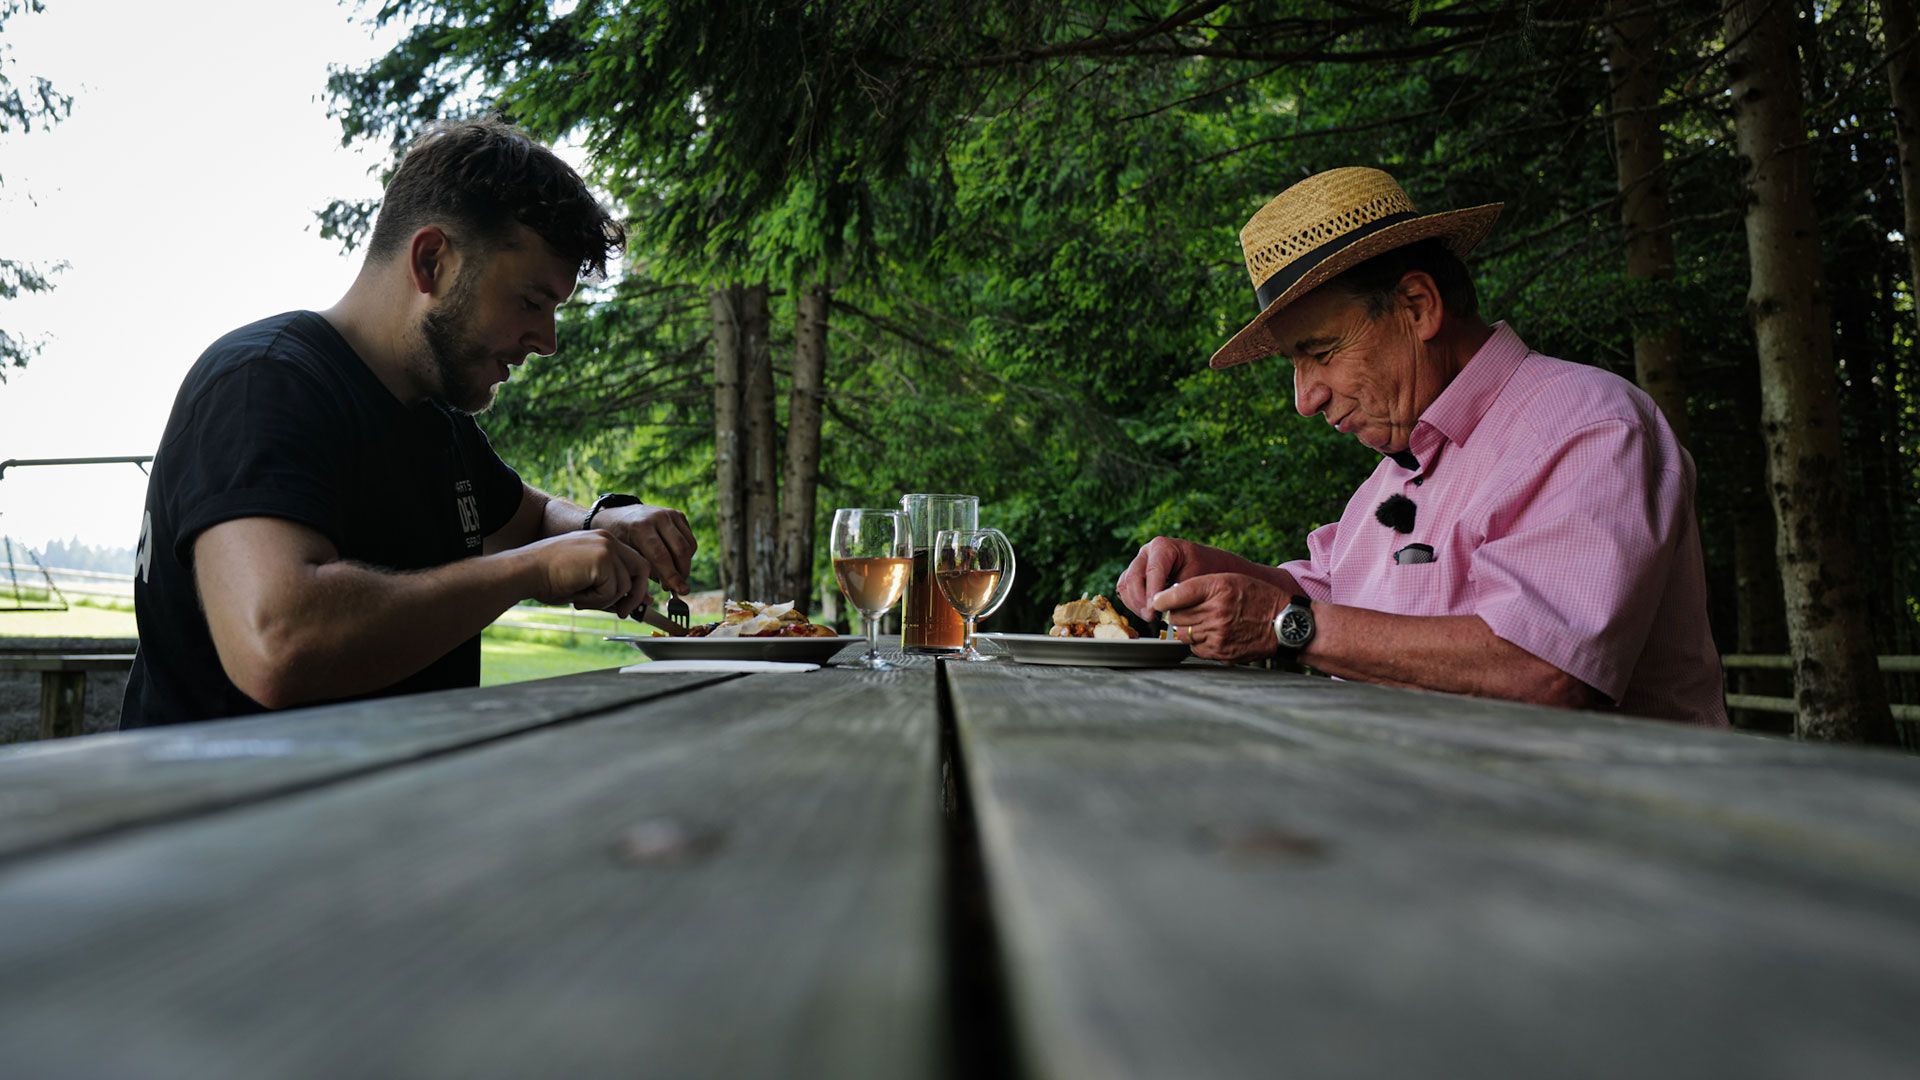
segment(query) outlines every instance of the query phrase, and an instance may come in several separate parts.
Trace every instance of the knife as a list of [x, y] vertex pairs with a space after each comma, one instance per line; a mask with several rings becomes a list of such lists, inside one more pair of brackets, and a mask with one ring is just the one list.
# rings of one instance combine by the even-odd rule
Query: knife
[[673, 637], [686, 636], [689, 631], [650, 605], [636, 612], [631, 617], [660, 630]]

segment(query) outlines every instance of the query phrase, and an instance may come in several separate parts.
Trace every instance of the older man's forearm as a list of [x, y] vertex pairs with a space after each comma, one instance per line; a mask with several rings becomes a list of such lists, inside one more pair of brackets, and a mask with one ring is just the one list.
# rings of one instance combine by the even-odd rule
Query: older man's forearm
[[1486, 622], [1477, 616], [1405, 616], [1340, 605], [1315, 602], [1316, 636], [1299, 659], [1317, 670], [1349, 679], [1573, 708], [1597, 707], [1605, 698], [1583, 682], [1494, 634]]

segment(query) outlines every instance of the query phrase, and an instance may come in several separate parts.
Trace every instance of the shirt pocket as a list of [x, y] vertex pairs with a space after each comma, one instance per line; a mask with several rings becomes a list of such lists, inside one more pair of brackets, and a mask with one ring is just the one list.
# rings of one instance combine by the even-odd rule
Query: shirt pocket
[[1369, 597], [1357, 605], [1392, 614], [1427, 616], [1465, 613], [1468, 589], [1467, 568], [1461, 561], [1447, 559], [1444, 553], [1436, 553], [1436, 560], [1428, 563], [1387, 563], [1370, 581]]

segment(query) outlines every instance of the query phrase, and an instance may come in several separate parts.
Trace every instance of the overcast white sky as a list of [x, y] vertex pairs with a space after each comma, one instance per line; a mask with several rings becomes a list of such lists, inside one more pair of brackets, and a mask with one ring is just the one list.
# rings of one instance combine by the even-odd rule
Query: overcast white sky
[[[328, 63], [358, 64], [385, 51], [399, 32], [389, 29], [376, 41], [352, 7], [330, 0], [49, 0], [44, 13], [17, 15], [6, 27], [15, 85], [42, 74], [76, 99], [70, 119], [46, 131], [0, 136], [0, 256], [70, 264], [51, 293], [0, 303], [0, 326], [48, 339], [40, 356], [0, 385], [0, 459], [152, 454], [183, 374], [205, 346], [230, 329], [283, 310], [329, 306], [350, 283], [359, 261], [318, 236], [313, 214], [334, 197], [377, 197], [376, 156], [341, 149], [338, 124], [326, 117], [324, 95]], [[76, 537], [97, 546], [134, 547], [146, 478], [131, 465], [12, 469], [0, 480], [0, 531], [39, 547], [52, 538]]]

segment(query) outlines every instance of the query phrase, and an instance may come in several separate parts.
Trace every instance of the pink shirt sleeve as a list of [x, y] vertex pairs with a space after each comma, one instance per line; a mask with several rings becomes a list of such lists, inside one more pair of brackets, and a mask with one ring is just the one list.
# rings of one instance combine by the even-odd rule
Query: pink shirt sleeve
[[1653, 434], [1628, 420], [1607, 419], [1572, 432], [1511, 476], [1486, 519], [1486, 538], [1471, 557], [1472, 608], [1499, 637], [1594, 687], [1617, 703], [1624, 694], [1663, 594], [1688, 508], [1691, 484], [1683, 459], [1665, 462]]
[[1323, 602], [1332, 602], [1332, 590], [1328, 567], [1332, 564], [1331, 551], [1338, 532], [1339, 521], [1334, 521], [1313, 530], [1308, 537], [1308, 558], [1283, 563], [1278, 567], [1291, 575], [1310, 599]]

